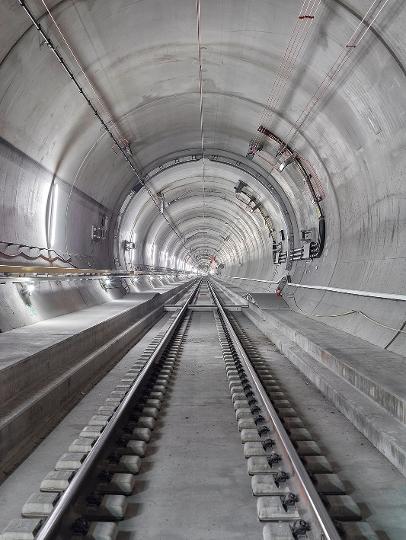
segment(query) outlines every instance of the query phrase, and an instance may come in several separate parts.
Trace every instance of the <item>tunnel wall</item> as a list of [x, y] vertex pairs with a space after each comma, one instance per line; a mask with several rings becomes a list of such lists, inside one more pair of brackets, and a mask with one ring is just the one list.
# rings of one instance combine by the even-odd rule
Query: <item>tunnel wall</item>
[[[324, 194], [321, 206], [326, 218], [326, 243], [322, 258], [295, 264], [289, 272], [293, 282], [401, 294], [405, 284], [406, 216], [404, 175], [406, 168], [405, 141], [406, 116], [405, 69], [406, 47], [404, 2], [394, 0], [385, 8], [306, 123], [296, 133], [291, 143], [295, 150], [316, 169]], [[109, 215], [111, 226], [120, 201], [135, 183], [134, 174], [39, 36], [22, 9], [13, 1], [0, 2], [0, 124], [1, 148], [0, 187], [1, 193], [0, 242], [12, 242], [49, 248], [47, 234], [47, 208], [55, 181], [61, 188], [61, 207], [55, 244], [56, 251], [72, 253], [75, 265], [114, 266], [112, 229], [108, 242], [91, 242], [90, 226], [100, 224], [101, 214]], [[105, 121], [117, 125], [122, 136], [130, 142], [136, 166], [147, 172], [154, 162], [165, 162], [165, 156], [183, 155], [201, 144], [195, 9], [189, 1], [173, 0], [169, 11], [167, 2], [156, 0], [147, 3], [116, 1], [101, 0], [96, 3], [49, 2], [51, 9], [106, 106]], [[227, 151], [244, 158], [268, 98], [301, 3], [281, 0], [257, 1], [253, 11], [244, 0], [225, 0], [222, 11], [217, 1], [208, 1], [202, 14], [204, 110], [207, 149]], [[371, 4], [362, 0], [333, 0], [324, 4], [282, 99], [273, 112], [272, 129], [284, 140], [356, 28]], [[403, 354], [406, 344], [403, 326], [406, 319], [404, 304], [321, 292], [298, 290], [285, 293], [292, 308], [377, 344]], [[248, 247], [241, 265], [233, 254], [224, 273], [272, 280], [276, 274], [267, 248]], [[299, 226], [310, 214], [307, 196], [293, 170], [286, 167], [282, 174], [273, 173], [290, 201]], [[271, 175], [274, 147], [268, 141], [253, 161]], [[36, 13], [65, 55], [69, 54], [48, 17], [37, 7]], [[139, 245], [146, 245], [153, 224], [140, 228]], [[77, 64], [69, 60], [77, 80], [91, 92]], [[170, 248], [177, 257], [185, 256], [182, 247], [171, 238]], [[0, 262], [26, 262], [26, 257], [10, 259], [3, 255]], [[208, 249], [216, 248], [211, 239]]]

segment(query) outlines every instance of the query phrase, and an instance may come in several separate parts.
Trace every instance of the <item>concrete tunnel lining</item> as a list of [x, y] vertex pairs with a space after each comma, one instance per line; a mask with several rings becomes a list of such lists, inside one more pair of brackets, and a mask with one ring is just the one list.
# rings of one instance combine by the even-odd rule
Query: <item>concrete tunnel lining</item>
[[[404, 279], [404, 214], [402, 185], [404, 108], [404, 39], [402, 31], [405, 16], [400, 2], [393, 2], [382, 12], [316, 114], [295, 137], [295, 148], [318, 172], [325, 194], [322, 204], [327, 222], [327, 245], [320, 261], [294, 263], [292, 278], [298, 282], [364, 290], [398, 292]], [[114, 266], [114, 239], [95, 245], [88, 234], [77, 234], [77, 227], [86, 231], [106, 213], [113, 225], [122, 201], [135, 182], [132, 173], [111, 145], [50, 52], [42, 47], [35, 30], [17, 4], [10, 0], [1, 4], [1, 114], [4, 119], [2, 157], [8, 165], [2, 171], [4, 241], [47, 247], [45, 204], [55, 182], [61, 183], [61, 192], [56, 251], [82, 256], [75, 261], [97, 267]], [[178, 0], [172, 3], [170, 12], [160, 0], [140, 10], [136, 4], [98, 2], [97, 7], [65, 1], [47, 4], [121, 130], [131, 142], [138, 165], [147, 172], [151, 163], [163, 162], [169, 154], [182, 157], [191, 148], [199, 148], [199, 124], [195, 22], [194, 7]], [[246, 5], [224, 1], [221, 6], [209, 1], [202, 11], [202, 25], [207, 152], [225, 150], [243, 158], [286, 46], [286, 30], [291, 28], [300, 4], [275, 1], [270, 11], [267, 2], [257, 2], [253, 11]], [[275, 130], [283, 137], [290, 130], [297, 116], [366, 12], [365, 2], [325, 2], [280, 108], [275, 110]], [[339, 314], [349, 308], [361, 309], [388, 326], [399, 329], [403, 323], [403, 308], [397, 304], [383, 314], [371, 301], [359, 302], [350, 297], [295, 290], [296, 303], [306, 314], [321, 315]], [[365, 319], [323, 318], [325, 322], [385, 346], [392, 333]], [[304, 222], [302, 194], [293, 170], [274, 175], [290, 203], [298, 223]], [[229, 263], [230, 275], [274, 279], [275, 269], [270, 261], [249, 263], [249, 249], [243, 267]], [[60, 39], [41, 4], [31, 6], [54, 40]], [[253, 164], [270, 173], [265, 159], [272, 159], [267, 145]], [[403, 339], [400, 334], [395, 345], [402, 351]], [[82, 83], [86, 82], [76, 67], [76, 73]], [[74, 192], [64, 187], [74, 184]], [[159, 11], [166, 17], [153, 17]]]
[[[406, 456], [405, 323], [404, 285], [406, 277], [405, 135], [406, 9], [403, 0], [147, 0], [5, 0], [0, 3], [0, 367], [6, 398], [0, 424], [9, 478], [0, 489], [0, 503], [10, 488], [15, 500], [29, 488], [16, 481], [26, 465], [41, 465], [37, 450], [11, 475], [11, 471], [61, 419], [55, 435], [66, 443], [61, 431], [72, 434], [70, 409], [78, 399], [81, 419], [97, 393], [125, 375], [131, 357], [166, 324], [188, 295], [195, 277], [203, 276], [198, 304], [191, 306], [191, 340], [186, 342], [183, 385], [175, 408], [187, 402], [213, 428], [230, 422], [216, 404], [228, 392], [215, 325], [206, 274], [240, 329], [252, 337], [262, 356], [259, 367], [272, 365], [278, 378], [273, 382], [303, 417], [345, 483], [352, 484], [355, 504], [367, 502], [361, 522], [401, 540], [405, 514], [403, 500]], [[288, 55], [293, 28], [305, 39], [296, 59]], [[50, 457], [61, 448], [47, 437], [43, 447]], [[235, 490], [248, 517], [249, 502], [241, 489]], [[208, 392], [202, 392], [199, 376], [205, 373]], [[318, 5], [313, 17], [300, 10]], [[199, 412], [211, 402], [210, 418]], [[226, 448], [232, 436], [221, 438]], [[38, 480], [34, 471], [26, 483]], [[208, 453], [200, 443], [201, 459]], [[370, 486], [383, 492], [377, 498]], [[181, 460], [177, 446], [172, 455]]]

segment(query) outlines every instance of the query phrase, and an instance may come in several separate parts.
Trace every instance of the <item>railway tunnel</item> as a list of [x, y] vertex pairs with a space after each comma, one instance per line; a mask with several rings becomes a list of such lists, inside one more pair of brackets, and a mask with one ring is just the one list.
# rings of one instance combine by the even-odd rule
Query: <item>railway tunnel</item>
[[406, 9], [403, 0], [1, 0], [0, 13], [0, 540], [52, 539], [269, 540], [402, 540], [406, 539], [406, 384], [405, 237]]

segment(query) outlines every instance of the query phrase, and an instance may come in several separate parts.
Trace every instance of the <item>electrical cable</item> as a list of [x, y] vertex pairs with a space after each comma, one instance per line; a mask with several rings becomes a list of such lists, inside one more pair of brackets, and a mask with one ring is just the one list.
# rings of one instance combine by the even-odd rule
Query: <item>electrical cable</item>
[[106, 105], [98, 93], [93, 84], [87, 75], [69, 43], [63, 33], [57, 22], [53, 16], [45, 1], [46, 0], [41, 0], [41, 1], [54, 25], [58, 31], [63, 41], [67, 47], [72, 57], [76, 63], [91, 89], [95, 97], [99, 103], [102, 108], [104, 112], [109, 118], [109, 122], [115, 129], [118, 135], [120, 140], [128, 147], [129, 142], [121, 133], [119, 128], [117, 124], [114, 120]]
[[18, 4], [22, 7], [29, 18], [46, 43], [58, 60], [60, 64], [85, 100], [105, 130], [112, 139], [136, 176], [137, 180], [146, 190], [153, 203], [157, 208], [159, 213], [168, 224], [182, 243], [186, 251], [189, 252], [184, 239], [171, 222], [160, 210], [160, 203], [156, 200], [156, 196], [151, 189], [142, 178], [141, 174], [128, 155], [115, 135], [109, 127], [78, 82], [68, 65], [55, 46], [27, 4], [26, 0], [17, 0]]
[[[341, 71], [353, 52], [358, 46], [389, 1], [390, 0], [374, 0], [361, 20], [351, 36], [345, 45], [343, 50], [329, 70], [304, 108], [297, 119], [293, 124], [285, 140], [286, 142], [282, 152], [287, 148], [294, 137], [301, 129], [317, 105], [326, 94], [336, 77]], [[380, 7], [366, 27], [361, 29], [371, 11], [373, 12]], [[361, 28], [359, 35], [357, 34]]]

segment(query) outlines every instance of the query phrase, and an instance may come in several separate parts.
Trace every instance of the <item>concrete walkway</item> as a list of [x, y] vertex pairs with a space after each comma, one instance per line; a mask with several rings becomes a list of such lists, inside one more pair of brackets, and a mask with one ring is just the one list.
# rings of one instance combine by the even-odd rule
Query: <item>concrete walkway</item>
[[404, 540], [406, 536], [406, 480], [389, 462], [311, 383], [280, 353], [269, 339], [250, 323], [243, 314], [235, 314], [236, 318], [247, 333], [264, 359], [268, 361], [283, 390], [304, 424], [316, 441], [346, 487], [347, 491], [360, 507], [364, 521], [368, 521], [381, 540]]
[[[248, 318], [269, 338], [276, 344], [280, 351], [316, 385], [334, 404], [371, 442], [394, 465], [406, 476], [406, 358], [395, 353], [385, 350], [359, 338], [289, 309], [284, 300], [270, 293], [252, 294], [256, 304], [250, 304], [250, 309], [245, 312]], [[233, 285], [229, 294], [234, 300], [248, 293]]]
[[184, 292], [185, 283], [167, 287], [159, 293], [153, 290], [146, 292], [130, 294], [123, 298], [44, 321], [0, 334], [0, 482], [28, 455], [38, 441], [49, 432], [80, 398], [81, 393], [89, 390], [156, 322], [164, 313], [163, 303], [172, 298], [176, 299]]
[[44, 349], [53, 346], [59, 342], [119, 315], [154, 297], [158, 293], [152, 292], [132, 294], [120, 299], [49, 319], [0, 334], [0, 370], [3, 370], [19, 361], [31, 356]]

